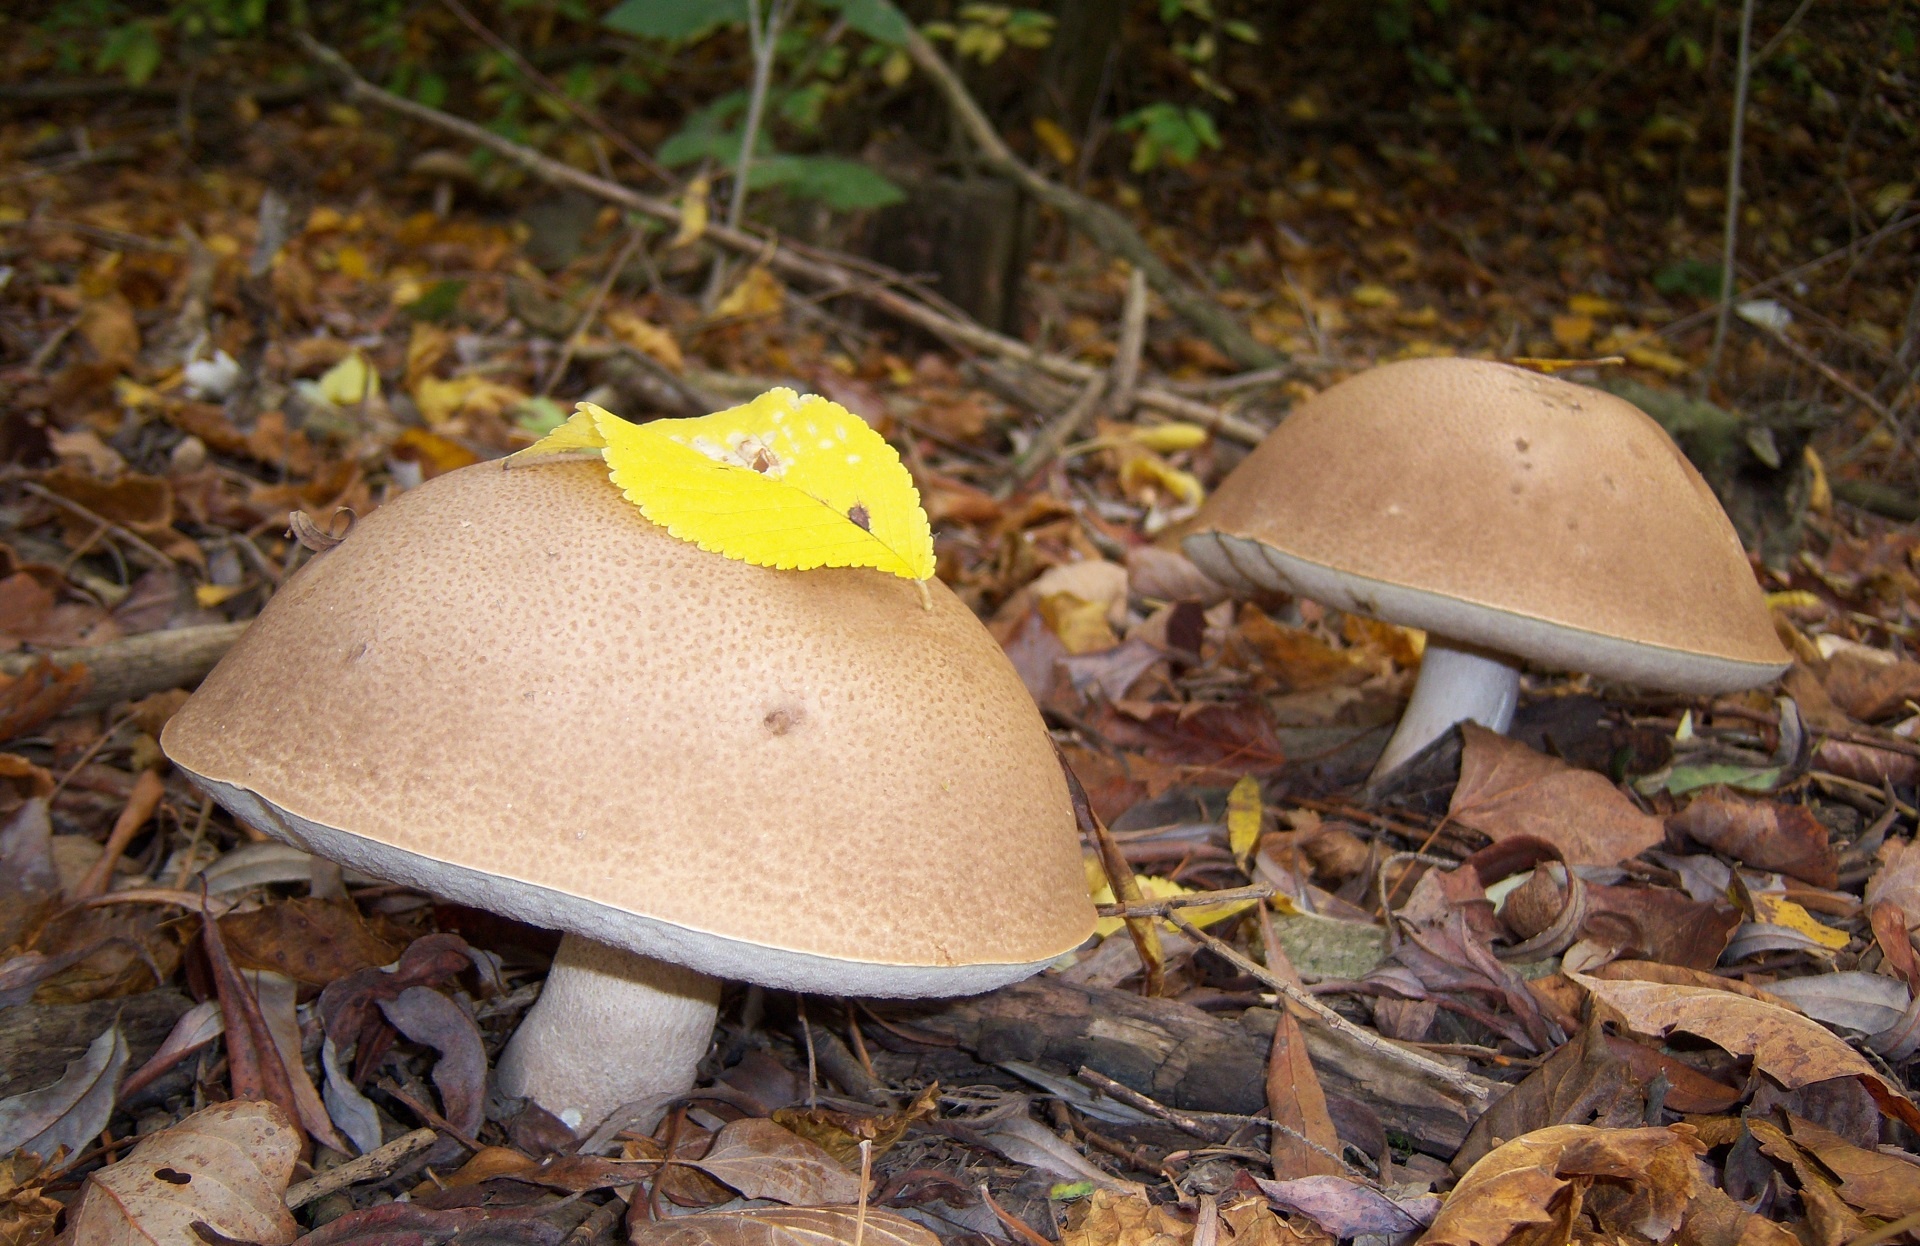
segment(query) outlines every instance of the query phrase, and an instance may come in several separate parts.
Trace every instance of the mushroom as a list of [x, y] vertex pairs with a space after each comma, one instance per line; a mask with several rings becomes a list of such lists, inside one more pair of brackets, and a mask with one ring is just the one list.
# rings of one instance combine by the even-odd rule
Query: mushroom
[[590, 1128], [623, 1102], [688, 1090], [711, 1038], [721, 978], [835, 995], [930, 996], [976, 993], [1024, 978], [1085, 939], [1095, 923], [1064, 779], [1039, 714], [1008, 659], [966, 606], [936, 581], [926, 608], [917, 584], [870, 570], [777, 571], [735, 562], [674, 539], [625, 501], [598, 464], [558, 463], [509, 470], [491, 462], [445, 474], [379, 508], [289, 581], [163, 732], [164, 751], [241, 820], [289, 843], [379, 877], [566, 933], [543, 992], [498, 1063], [503, 1090], [530, 1097], [577, 1129]]
[[1517, 703], [1520, 664], [1527, 661], [1671, 691], [1708, 694], [1756, 686], [1777, 677], [1789, 664], [1737, 535], [1709, 487], [1657, 423], [1635, 406], [1611, 394], [1502, 364], [1461, 358], [1431, 358], [1382, 365], [1336, 385], [1296, 408], [1226, 479], [1192, 522], [1182, 548], [1201, 569], [1232, 589], [1290, 591], [1339, 609], [1429, 631], [1416, 691], [1372, 775], [1377, 782], [1462, 720], [1506, 731]]

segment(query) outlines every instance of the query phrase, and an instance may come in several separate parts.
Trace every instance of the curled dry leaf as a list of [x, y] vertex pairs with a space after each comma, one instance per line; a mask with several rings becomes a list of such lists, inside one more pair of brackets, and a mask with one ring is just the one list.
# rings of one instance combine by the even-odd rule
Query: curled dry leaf
[[20, 1151], [50, 1161], [60, 1152], [71, 1159], [106, 1127], [116, 1101], [116, 1088], [128, 1058], [128, 1049], [117, 1022], [95, 1039], [80, 1058], [69, 1063], [62, 1077], [52, 1085], [0, 1100], [0, 1155]]
[[1578, 769], [1470, 722], [1461, 724], [1463, 743], [1461, 775], [1450, 802], [1449, 817], [1496, 840], [1522, 835], [1536, 836], [1558, 847], [1569, 865], [1615, 865], [1663, 841], [1666, 832], [1661, 820], [1641, 812], [1617, 787], [1595, 772]]
[[1808, 807], [1744, 798], [1719, 785], [1696, 795], [1685, 809], [1667, 819], [1667, 826], [1716, 851], [1723, 852], [1756, 869], [1782, 872], [1824, 889], [1837, 886], [1837, 854], [1830, 842], [1829, 832]]
[[[1499, 1246], [1523, 1234], [1528, 1226], [1550, 1224], [1579, 1210], [1595, 1220], [1603, 1237], [1635, 1235], [1662, 1242], [1679, 1226], [1688, 1203], [1701, 1185], [1696, 1157], [1707, 1149], [1687, 1127], [1623, 1129], [1561, 1124], [1525, 1135], [1492, 1150], [1462, 1177], [1422, 1241], [1422, 1246]], [[1556, 1225], [1552, 1234], [1560, 1240], [1575, 1236], [1572, 1223]], [[1578, 1186], [1579, 1195], [1571, 1199], [1560, 1197], [1567, 1186]]]
[[694, 1165], [749, 1198], [768, 1199], [793, 1205], [851, 1204], [860, 1198], [860, 1181], [823, 1149], [768, 1119], [744, 1118], [723, 1126], [705, 1155]]
[[440, 1095], [446, 1119], [457, 1129], [470, 1135], [478, 1131], [483, 1119], [487, 1062], [478, 1028], [472, 1017], [447, 996], [426, 986], [411, 986], [391, 1000], [381, 1000], [379, 1007], [389, 1022], [408, 1039], [434, 1048], [439, 1054], [431, 1076]]
[[64, 1205], [44, 1194], [45, 1169], [34, 1157], [21, 1153], [16, 1153], [0, 1161], [0, 1246], [37, 1246], [53, 1237], [57, 1217], [65, 1210]]
[[1283, 1211], [1304, 1215], [1331, 1234], [1343, 1240], [1364, 1235], [1396, 1236], [1415, 1231], [1431, 1222], [1440, 1206], [1440, 1199], [1426, 1194], [1397, 1198], [1342, 1176], [1318, 1175], [1279, 1181], [1253, 1179], [1273, 1206]]
[[207, 1108], [141, 1142], [125, 1158], [91, 1175], [70, 1218], [70, 1246], [203, 1246], [194, 1226], [201, 1222], [225, 1238], [269, 1246], [287, 1246], [299, 1231], [283, 1200], [301, 1145], [301, 1134], [285, 1111], [268, 1101], [234, 1100]]
[[1751, 1055], [1757, 1068], [1789, 1089], [1841, 1077], [1857, 1077], [1884, 1111], [1920, 1128], [1920, 1109], [1842, 1040], [1811, 1019], [1780, 1005], [1710, 988], [1646, 982], [1612, 981], [1573, 973], [1572, 979], [1621, 1015], [1630, 1029], [1656, 1037], [1678, 1030], [1707, 1039], [1735, 1055]]
[[924, 1227], [895, 1213], [874, 1207], [771, 1207], [740, 1210], [705, 1212], [664, 1221], [635, 1225], [630, 1238], [631, 1246], [823, 1246], [860, 1241], [866, 1246], [939, 1246], [940, 1239]]

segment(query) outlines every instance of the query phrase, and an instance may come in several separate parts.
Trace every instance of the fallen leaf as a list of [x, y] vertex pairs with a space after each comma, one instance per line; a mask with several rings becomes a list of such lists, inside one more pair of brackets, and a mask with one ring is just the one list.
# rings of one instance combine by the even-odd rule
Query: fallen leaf
[[564, 427], [513, 457], [534, 466], [546, 454], [584, 449], [601, 449], [614, 483], [649, 519], [704, 549], [756, 565], [798, 570], [820, 567], [873, 567], [908, 579], [925, 580], [935, 571], [931, 529], [912, 479], [893, 448], [866, 424], [839, 405], [778, 386], [751, 402], [704, 417], [633, 424], [585, 402]]
[[380, 393], [380, 379], [377, 373], [358, 350], [352, 350], [320, 376], [317, 383], [318, 392], [329, 402], [340, 407], [353, 406], [378, 397]]
[[470, 1136], [477, 1133], [482, 1123], [486, 1089], [487, 1060], [478, 1028], [472, 1016], [445, 995], [426, 986], [411, 986], [392, 999], [379, 1002], [380, 1011], [399, 1032], [411, 1040], [433, 1048], [439, 1055], [432, 1072], [432, 1079], [441, 1096], [443, 1115], [456, 1129]]
[[423, 418], [431, 429], [439, 430], [458, 417], [492, 418], [498, 416], [524, 402], [528, 394], [515, 387], [478, 374], [467, 374], [447, 380], [427, 376], [420, 379], [412, 394]]
[[[61, 880], [52, 855], [52, 828], [46, 790], [26, 799], [1, 815], [6, 819], [0, 826], [0, 949], [25, 946], [29, 932], [36, 930], [62, 896]], [[13, 755], [0, 753], [0, 764], [13, 760]], [[7, 796], [16, 795], [10, 785]]]
[[770, 1207], [727, 1211], [711, 1211], [635, 1225], [629, 1238], [629, 1246], [821, 1246], [825, 1243], [850, 1245], [858, 1240], [868, 1246], [940, 1246], [940, 1239], [927, 1229], [899, 1214], [878, 1208], [826, 1207]]
[[[1460, 1180], [1421, 1241], [1423, 1246], [1499, 1246], [1523, 1234], [1527, 1226], [1552, 1223], [1571, 1206], [1596, 1215], [1603, 1234], [1628, 1233], [1662, 1242], [1679, 1226], [1687, 1205], [1701, 1183], [1695, 1160], [1706, 1148], [1685, 1128], [1608, 1129], [1572, 1124], [1546, 1128], [1509, 1141], [1480, 1159]], [[1616, 1197], [1606, 1204], [1595, 1198], [1608, 1186]], [[1571, 1200], [1559, 1197], [1571, 1185], [1580, 1192]]]
[[1684, 810], [1667, 818], [1667, 825], [1707, 847], [1726, 854], [1756, 869], [1782, 872], [1824, 889], [1837, 886], [1837, 852], [1831, 844], [1828, 831], [1808, 807], [1740, 797], [1721, 786], [1698, 792]]
[[1498, 1100], [1474, 1124], [1451, 1166], [1462, 1174], [1502, 1142], [1552, 1126], [1570, 1124], [1620, 1128], [1643, 1121], [1646, 1109], [1645, 1097], [1630, 1067], [1607, 1043], [1603, 1027], [1590, 1023], [1582, 1032], [1555, 1050], [1542, 1064]]
[[785, 302], [785, 288], [765, 265], [755, 265], [715, 305], [713, 315], [715, 320], [737, 318], [764, 318], [779, 313]]
[[1891, 1220], [1911, 1214], [1920, 1204], [1920, 1165], [1899, 1157], [1855, 1146], [1831, 1131], [1789, 1113], [1788, 1119], [1792, 1141], [1815, 1158], [1839, 1180], [1839, 1195], [1862, 1212]]
[[748, 1197], [804, 1206], [856, 1203], [860, 1196], [860, 1181], [823, 1149], [768, 1119], [747, 1118], [728, 1123], [715, 1137], [709, 1150], [693, 1165]]
[[1920, 1110], [1854, 1050], [1815, 1021], [1782, 1006], [1711, 988], [1647, 982], [1611, 981], [1575, 973], [1569, 977], [1620, 1014], [1634, 1031], [1658, 1038], [1676, 1030], [1705, 1038], [1737, 1056], [1753, 1056], [1755, 1067], [1789, 1089], [1840, 1077], [1859, 1078], [1881, 1108], [1920, 1128]]
[[1558, 847], [1568, 865], [1616, 865], [1661, 842], [1666, 835], [1661, 819], [1640, 812], [1631, 800], [1600, 774], [1575, 768], [1469, 721], [1459, 725], [1464, 742], [1460, 777], [1449, 806], [1449, 818], [1498, 840], [1521, 835], [1532, 835]]
[[1195, 1227], [1164, 1206], [1152, 1202], [1143, 1194], [1097, 1188], [1089, 1197], [1075, 1204], [1060, 1235], [1060, 1246], [1172, 1246], [1190, 1241]]
[[1276, 623], [1256, 606], [1249, 604], [1241, 608], [1238, 620], [1239, 633], [1257, 652], [1262, 670], [1280, 684], [1282, 691], [1300, 691], [1332, 685], [1355, 685], [1376, 672], [1363, 653], [1333, 647], [1308, 630]]
[[1228, 796], [1226, 819], [1229, 833], [1229, 847], [1235, 858], [1245, 864], [1257, 845], [1262, 827], [1263, 806], [1259, 781], [1253, 775], [1245, 775], [1236, 781]]
[[283, 1200], [302, 1142], [297, 1128], [283, 1110], [271, 1103], [237, 1099], [208, 1107], [143, 1140], [123, 1159], [91, 1174], [70, 1217], [68, 1235], [73, 1246], [188, 1246], [203, 1240], [192, 1227], [202, 1222], [224, 1238], [270, 1246], [288, 1246], [299, 1231]]
[[373, 933], [352, 903], [300, 897], [220, 918], [221, 933], [237, 968], [270, 970], [320, 988], [353, 972], [394, 962], [402, 950]]
[[685, 366], [683, 354], [677, 342], [670, 332], [629, 311], [617, 309], [605, 312], [602, 318], [608, 329], [624, 344], [650, 357], [676, 373], [683, 371]]
[[1871, 1036], [1898, 1024], [1911, 1002], [1911, 992], [1900, 980], [1874, 973], [1843, 971], [1783, 979], [1771, 985], [1770, 993], [1791, 1003], [1816, 1020]]
[[436, 1208], [410, 1203], [395, 1202], [348, 1212], [300, 1238], [306, 1246], [427, 1246], [431, 1243], [461, 1246], [560, 1246], [566, 1231], [540, 1216], [542, 1205]]
[[65, 1205], [43, 1193], [47, 1170], [36, 1158], [23, 1153], [16, 1153], [0, 1160], [0, 1246], [40, 1246], [53, 1237], [57, 1219], [66, 1209]]
[[1821, 637], [1826, 662], [1821, 681], [1832, 702], [1850, 716], [1863, 722], [1873, 722], [1898, 712], [1908, 700], [1920, 697], [1920, 663], [1898, 657], [1888, 652], [1849, 642], [1836, 643], [1840, 638]]
[[1395, 1236], [1416, 1231], [1433, 1222], [1442, 1202], [1429, 1194], [1397, 1198], [1342, 1176], [1320, 1175], [1284, 1180], [1253, 1179], [1275, 1208], [1306, 1216], [1334, 1236], [1342, 1239], [1375, 1234]]
[[231, 962], [217, 921], [204, 920], [200, 932], [225, 1024], [224, 1041], [228, 1056], [230, 1085], [235, 1100], [269, 1100], [281, 1108], [290, 1122], [299, 1120], [299, 1109], [287, 1070], [251, 987]]
[[96, 1037], [81, 1057], [69, 1063], [62, 1077], [51, 1085], [0, 1100], [0, 1155], [20, 1151], [50, 1162], [59, 1156], [69, 1159], [81, 1152], [106, 1127], [116, 1102], [116, 1090], [129, 1054], [117, 1023]]

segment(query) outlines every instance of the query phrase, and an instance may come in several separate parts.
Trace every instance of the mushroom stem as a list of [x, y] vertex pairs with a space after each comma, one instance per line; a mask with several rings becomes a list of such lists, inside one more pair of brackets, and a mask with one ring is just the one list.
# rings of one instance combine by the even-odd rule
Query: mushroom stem
[[1517, 704], [1519, 685], [1519, 663], [1514, 657], [1429, 634], [1415, 688], [1398, 727], [1372, 771], [1369, 783], [1379, 782], [1460, 721], [1471, 720], [1499, 733], [1507, 731]]
[[506, 1095], [530, 1097], [579, 1133], [591, 1130], [622, 1104], [655, 1096], [683, 1093], [694, 1086], [697, 1062], [706, 1054], [715, 1023], [721, 982], [695, 971], [568, 934], [561, 942], [543, 991], [499, 1058], [498, 1084]]

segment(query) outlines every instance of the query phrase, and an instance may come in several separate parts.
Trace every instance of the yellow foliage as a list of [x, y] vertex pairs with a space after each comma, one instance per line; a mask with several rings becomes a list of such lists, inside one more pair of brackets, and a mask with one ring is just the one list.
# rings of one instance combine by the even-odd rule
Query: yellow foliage
[[358, 350], [352, 350], [318, 379], [319, 392], [330, 402], [337, 406], [350, 406], [378, 397], [380, 393], [380, 381], [377, 373]]
[[823, 567], [868, 567], [920, 581], [934, 574], [931, 528], [911, 477], [887, 441], [840, 404], [777, 387], [746, 404], [703, 417], [634, 424], [586, 402], [566, 424], [513, 458], [522, 461], [570, 451], [600, 451], [614, 483], [652, 521], [707, 551], [756, 565], [795, 570]]
[[715, 317], [721, 319], [738, 317], [757, 318], [778, 314], [784, 303], [785, 289], [765, 266], [756, 264], [715, 306]]
[[1752, 897], [1757, 920], [1788, 928], [1808, 938], [1822, 947], [1835, 951], [1845, 948], [1850, 940], [1848, 934], [1818, 921], [1802, 906], [1774, 893], [1759, 893]]
[[478, 375], [463, 375], [447, 381], [429, 376], [422, 377], [413, 390], [413, 396], [428, 427], [439, 428], [460, 415], [483, 417], [497, 415], [526, 401], [526, 394], [517, 388]]
[[1170, 453], [1198, 448], [1206, 444], [1210, 436], [1209, 430], [1199, 425], [1180, 422], [1170, 422], [1161, 424], [1136, 427], [1128, 434], [1132, 441], [1148, 449], [1161, 453]]
[[602, 316], [607, 328], [624, 344], [650, 357], [676, 373], [684, 371], [684, 357], [677, 342], [670, 332], [633, 313], [622, 310], [612, 310]]
[[1258, 780], [1250, 775], [1244, 775], [1235, 783], [1228, 796], [1227, 821], [1231, 851], [1237, 860], [1244, 862], [1250, 857], [1258, 841], [1262, 823], [1262, 797]]
[[686, 246], [700, 239], [705, 233], [709, 220], [709, 207], [708, 200], [711, 184], [710, 177], [702, 173], [689, 183], [681, 200], [679, 227], [674, 238], [668, 244], [670, 249]]

